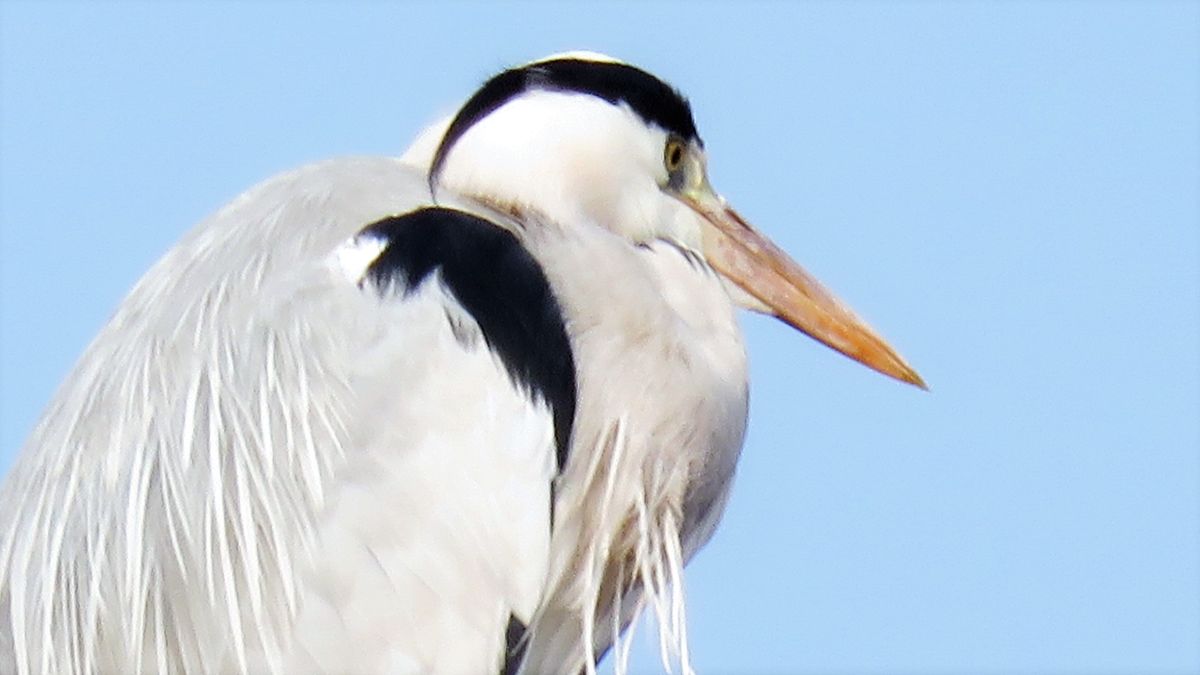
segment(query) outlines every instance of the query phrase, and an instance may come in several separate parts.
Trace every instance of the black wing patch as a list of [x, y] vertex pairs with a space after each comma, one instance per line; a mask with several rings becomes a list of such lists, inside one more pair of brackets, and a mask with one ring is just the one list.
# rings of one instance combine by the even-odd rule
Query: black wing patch
[[625, 103], [644, 120], [689, 141], [701, 143], [688, 101], [676, 90], [655, 76], [628, 64], [568, 58], [533, 63], [522, 67], [504, 71], [487, 81], [462, 107], [447, 129], [434, 156], [429, 173], [429, 183], [433, 185], [451, 148], [471, 126], [522, 93], [533, 90], [566, 91], [592, 95], [614, 104]]
[[525, 638], [527, 631], [527, 626], [514, 615], [510, 614], [506, 630], [505, 650], [500, 675], [517, 675], [527, 647], [527, 642]]
[[560, 473], [566, 463], [576, 403], [576, 383], [572, 349], [566, 333], [562, 312], [541, 267], [513, 234], [473, 214], [446, 208], [425, 208], [404, 215], [386, 218], [365, 228], [359, 236], [372, 236], [386, 242], [382, 251], [368, 268], [365, 276], [383, 291], [401, 286], [407, 296], [437, 269], [444, 283], [479, 326], [487, 345], [499, 358], [514, 381], [551, 406], [555, 433], [556, 457]]

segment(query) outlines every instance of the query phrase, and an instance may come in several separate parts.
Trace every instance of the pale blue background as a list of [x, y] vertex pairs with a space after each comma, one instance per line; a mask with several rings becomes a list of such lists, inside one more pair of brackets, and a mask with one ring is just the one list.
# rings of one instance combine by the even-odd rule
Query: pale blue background
[[[752, 420], [740, 477], [723, 529], [688, 571], [693, 649], [701, 673], [1171, 673], [1200, 671], [1200, 84], [1200, 12], [1196, 3], [891, 3], [417, 6], [256, 3], [75, 5], [0, 4], [0, 224], [3, 236], [0, 467], [6, 467], [60, 380], [133, 281], [190, 225], [263, 177], [310, 160], [354, 153], [398, 153], [421, 126], [453, 108], [482, 79], [505, 66], [573, 47], [602, 50], [642, 65], [679, 85], [692, 99], [710, 152], [713, 181], [739, 208], [865, 315], [918, 366], [934, 390], [928, 394], [885, 380], [765, 318], [744, 320], [753, 364]], [[636, 670], [655, 671], [650, 639], [642, 639]]]

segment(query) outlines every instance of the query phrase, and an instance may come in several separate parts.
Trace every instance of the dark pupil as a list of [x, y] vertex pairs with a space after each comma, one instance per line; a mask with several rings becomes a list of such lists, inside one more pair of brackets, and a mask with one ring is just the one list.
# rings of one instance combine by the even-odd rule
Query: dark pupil
[[672, 167], [677, 166], [681, 161], [682, 152], [681, 148], [676, 144], [671, 150], [669, 158], [669, 162]]

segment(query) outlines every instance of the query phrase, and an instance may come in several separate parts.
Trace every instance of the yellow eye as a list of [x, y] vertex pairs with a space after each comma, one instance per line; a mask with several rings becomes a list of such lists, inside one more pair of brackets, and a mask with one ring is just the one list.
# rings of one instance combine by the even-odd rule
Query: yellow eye
[[686, 150], [683, 142], [676, 138], [669, 138], [666, 144], [664, 154], [664, 163], [665, 167], [669, 173], [674, 173], [682, 167]]

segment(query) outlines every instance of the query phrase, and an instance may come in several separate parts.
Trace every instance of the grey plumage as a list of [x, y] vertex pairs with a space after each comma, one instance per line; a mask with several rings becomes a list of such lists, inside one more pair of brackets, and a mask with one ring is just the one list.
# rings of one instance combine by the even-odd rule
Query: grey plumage
[[[402, 158], [337, 159], [283, 174], [251, 189], [192, 230], [138, 282], [57, 393], [0, 490], [0, 672], [368, 672], [449, 674], [499, 672], [519, 652], [523, 674], [593, 671], [598, 657], [615, 644], [622, 672], [621, 634], [647, 606], [658, 615], [664, 663], [690, 673], [682, 585], [683, 564], [712, 536], [728, 496], [747, 421], [746, 355], [734, 315], [735, 305], [772, 315], [879, 371], [918, 385], [921, 378], [872, 331], [713, 192], [688, 103], [657, 77], [599, 55], [582, 54], [537, 61], [490, 80], [463, 110], [470, 123], [442, 122], [425, 131]], [[520, 375], [460, 290], [448, 264], [410, 278], [369, 273], [395, 242], [370, 225], [435, 204], [474, 214], [515, 237], [551, 293], [574, 363], [574, 415]], [[562, 449], [564, 418], [570, 417], [569, 449]]]
[[[35, 432], [0, 495], [5, 622], [22, 643], [9, 654], [47, 672], [142, 669], [173, 671], [337, 667], [347, 654], [314, 655], [319, 649], [350, 651], [365, 670], [388, 671], [387, 661], [370, 659], [369, 625], [334, 638], [321, 612], [364, 612], [354, 601], [388, 604], [383, 587], [355, 594], [345, 588], [365, 573], [375, 549], [402, 545], [404, 510], [384, 511], [338, 505], [388, 469], [382, 453], [398, 421], [390, 408], [407, 405], [409, 418], [463, 414], [463, 400], [478, 394], [476, 381], [457, 383], [428, 353], [438, 336], [396, 338], [416, 322], [385, 315], [336, 263], [336, 252], [367, 223], [429, 201], [421, 172], [394, 159], [330, 161], [281, 176], [250, 191], [194, 230], [142, 279], [86, 353]], [[544, 604], [544, 628], [532, 622], [531, 672], [551, 672], [566, 654], [585, 655], [573, 628], [585, 622], [578, 603], [598, 603], [595, 648], [602, 651], [612, 639], [606, 606], [618, 588], [578, 588], [579, 571], [599, 565], [611, 577], [633, 575], [636, 548], [668, 543], [640, 541], [639, 527], [683, 526], [679, 496], [696, 475], [718, 504], [727, 487], [745, 413], [744, 377], [719, 396], [710, 383], [690, 387], [687, 379], [719, 379], [705, 367], [714, 348], [744, 364], [730, 305], [714, 276], [695, 278], [712, 289], [712, 306], [675, 316], [661, 294], [643, 292], [687, 268], [686, 259], [668, 247], [629, 257], [629, 244], [598, 228], [582, 239], [549, 225], [512, 228], [542, 261], [563, 301], [582, 368], [579, 385], [582, 412], [576, 424], [577, 461], [569, 465], [561, 489], [556, 555], [529, 565], [537, 535], [517, 535], [507, 552], [490, 545], [451, 571], [460, 592], [474, 598], [486, 592], [487, 567], [550, 569], [561, 604]], [[378, 488], [399, 502], [452, 500], [454, 490], [471, 491], [471, 467], [457, 466], [454, 483], [427, 493], [403, 483]], [[681, 391], [704, 392], [675, 409], [650, 412], [626, 402], [641, 396], [675, 397]], [[646, 485], [610, 483], [620, 466], [640, 463]], [[573, 273], [584, 264], [636, 282], [628, 287]], [[707, 535], [714, 512], [692, 517], [700, 526], [684, 544], [690, 554]], [[717, 338], [699, 343], [682, 329], [696, 322], [721, 328]], [[651, 575], [672, 573], [664, 551], [643, 551]], [[410, 608], [415, 625], [427, 623], [437, 607], [459, 607], [444, 601]], [[504, 224], [510, 221], [478, 204], [441, 198]], [[655, 382], [626, 376], [652, 367], [676, 376]], [[697, 426], [674, 423], [697, 408], [710, 409]], [[548, 481], [552, 471], [544, 456], [528, 482]], [[481, 476], [514, 459], [493, 449], [496, 464], [478, 468]], [[429, 390], [433, 378], [470, 390]], [[323, 646], [298, 645], [307, 626]], [[666, 463], [664, 450], [701, 449]], [[441, 661], [418, 662], [415, 672], [433, 672]], [[498, 658], [502, 641], [479, 649]]]

